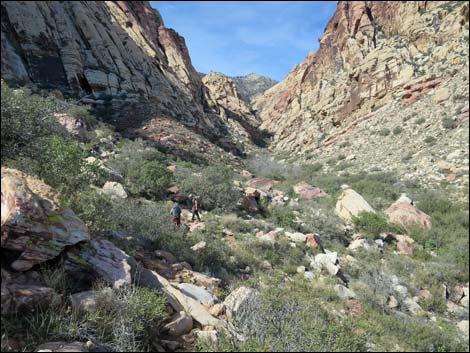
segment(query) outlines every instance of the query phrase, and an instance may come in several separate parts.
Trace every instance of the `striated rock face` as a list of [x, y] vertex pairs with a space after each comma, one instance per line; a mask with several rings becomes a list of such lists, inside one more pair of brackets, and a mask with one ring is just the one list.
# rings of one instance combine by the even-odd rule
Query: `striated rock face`
[[260, 124], [251, 110], [247, 102], [243, 100], [238, 91], [238, 85], [230, 78], [220, 73], [212, 72], [203, 77], [202, 81], [207, 90], [207, 100], [209, 105], [222, 119], [226, 121], [231, 133], [237, 136], [240, 140], [245, 142], [250, 140], [255, 141], [262, 138], [261, 134], [257, 128]]
[[[382, 154], [398, 145], [402, 152], [404, 147], [380, 136], [372, 136], [375, 125], [404, 125], [406, 117], [414, 114], [440, 124], [441, 117], [450, 114], [466, 125], [465, 117], [459, 116], [466, 106], [457, 108], [451, 102], [460, 101], [460, 97], [468, 95], [468, 4], [464, 2], [396, 2], [340, 1], [322, 36], [318, 51], [309, 53], [303, 61], [294, 67], [284, 80], [254, 99], [254, 107], [262, 121], [261, 127], [273, 133], [273, 146], [275, 150], [285, 152], [310, 153], [316, 157], [328, 154], [325, 160], [338, 153], [338, 142], [350, 137], [356, 139], [362, 136], [363, 149], [355, 148], [356, 152], [365, 155], [364, 167], [373, 162], [380, 164]], [[450, 146], [457, 136], [439, 138], [439, 147]], [[378, 149], [368, 147], [366, 143], [377, 141], [383, 148], [377, 156], [372, 154]], [[412, 126], [404, 126], [405, 134], [412, 135]], [[437, 127], [431, 131], [435, 134], [442, 134]], [[394, 161], [391, 157], [386, 159], [388, 164]], [[425, 99], [426, 103], [424, 107], [419, 103]], [[427, 102], [428, 95], [435, 98]], [[354, 133], [363, 127], [361, 133]], [[410, 136], [412, 141], [418, 141]]]
[[255, 73], [251, 73], [244, 76], [236, 76], [231, 78], [235, 83], [237, 87], [240, 98], [248, 102], [253, 98], [262, 93], [273, 86], [279, 82], [270, 78]]
[[[243, 154], [231, 134], [231, 126], [226, 120], [229, 107], [218, 107], [217, 98], [213, 98], [192, 65], [185, 41], [176, 31], [165, 27], [160, 14], [145, 1], [62, 2], [20, 1], [2, 3], [1, 52], [2, 79], [14, 84], [24, 84], [41, 89], [60, 91], [66, 96], [81, 97], [81, 103], [102, 106], [109, 97], [114, 97], [105, 108], [113, 112], [108, 118], [121, 131], [146, 137], [155, 141], [164, 147], [182, 144], [189, 139], [196, 141], [182, 148], [184, 154], [192, 150], [210, 151], [214, 156], [221, 153], [212, 146], [218, 145], [224, 150], [236, 155]], [[245, 126], [249, 129], [248, 136], [256, 130], [251, 124], [253, 117], [245, 106], [234, 112], [242, 131]]]

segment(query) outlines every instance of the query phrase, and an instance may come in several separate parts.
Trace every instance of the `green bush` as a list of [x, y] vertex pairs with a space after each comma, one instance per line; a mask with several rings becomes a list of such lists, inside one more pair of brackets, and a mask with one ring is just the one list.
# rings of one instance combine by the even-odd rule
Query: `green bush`
[[389, 130], [391, 129], [385, 128], [379, 131], [379, 135], [383, 136], [387, 136], [390, 135], [391, 131]]
[[1, 86], [1, 153], [2, 163], [5, 159], [16, 158], [35, 158], [41, 155], [45, 138], [55, 134], [59, 134], [63, 132], [62, 128], [58, 122], [52, 117], [52, 113], [59, 110], [59, 107], [51, 97], [45, 98], [32, 94], [25, 89], [11, 89], [2, 79]]
[[126, 176], [126, 181], [130, 192], [135, 195], [146, 196], [144, 197], [155, 199], [161, 198], [171, 184], [172, 178], [172, 173], [159, 161], [154, 160], [152, 161], [142, 161], [141, 165], [134, 169], [129, 170]]
[[458, 122], [453, 119], [449, 117], [446, 117], [442, 119], [442, 124], [443, 128], [450, 130], [455, 128], [458, 127]]
[[126, 141], [121, 147], [113, 159], [108, 162], [109, 166], [119, 172], [124, 176], [126, 185], [129, 191], [135, 196], [141, 196], [153, 199], [158, 199], [162, 197], [168, 187], [171, 186], [173, 175], [165, 166], [161, 161], [163, 157], [161, 153], [153, 148], [145, 147], [142, 140]]
[[178, 167], [175, 173], [177, 184], [181, 191], [187, 195], [191, 193], [202, 196], [202, 208], [208, 210], [222, 210], [226, 212], [232, 211], [236, 209], [243, 196], [241, 192], [233, 187], [234, 172], [229, 168], [224, 166], [217, 166], [199, 167], [196, 166], [192, 167]]
[[416, 124], [420, 125], [426, 122], [426, 119], [424, 117], [420, 117], [422, 118], [419, 118], [416, 120], [415, 121]]
[[394, 135], [398, 135], [402, 133], [405, 130], [402, 127], [398, 126], [393, 129], [393, 133]]
[[381, 214], [372, 212], [368, 212], [362, 211], [357, 217], [353, 216], [353, 222], [359, 231], [364, 232], [364, 233], [373, 237], [377, 237], [381, 233], [388, 229], [388, 224], [386, 218]]
[[87, 163], [85, 159], [87, 155], [77, 143], [73, 141], [68, 141], [59, 136], [55, 136], [48, 139], [44, 146], [43, 153], [33, 165], [35, 166], [33, 169], [39, 177], [43, 179], [48, 184], [58, 189], [63, 194], [70, 194], [100, 179], [104, 176], [104, 172], [97, 165]]
[[293, 228], [295, 224], [294, 222], [295, 218], [293, 211], [290, 207], [282, 206], [275, 206], [271, 208], [270, 213], [271, 219], [272, 221], [276, 226], [289, 228]]
[[93, 235], [97, 235], [114, 228], [115, 224], [111, 216], [111, 212], [113, 205], [109, 196], [99, 192], [91, 188], [86, 188], [72, 196], [70, 200], [70, 206], [80, 219], [85, 222], [89, 230]]
[[71, 105], [66, 111], [69, 115], [77, 119], [79, 119], [85, 122], [86, 128], [88, 129], [92, 128], [96, 126], [98, 122], [94, 116], [92, 116], [87, 108], [83, 106]]
[[240, 341], [229, 335], [223, 335], [217, 344], [210, 344], [202, 341], [199, 349], [213, 351], [252, 351], [259, 352], [263, 351], [284, 352], [307, 351], [362, 351], [366, 349], [366, 343], [367, 335], [356, 333], [354, 320], [348, 319], [341, 320], [333, 317], [328, 310], [328, 304], [321, 300], [328, 297], [324, 290], [313, 284], [297, 281], [292, 283], [286, 282], [281, 278], [277, 278], [269, 283], [265, 283], [259, 290], [259, 295], [241, 306], [234, 321], [234, 331], [238, 334], [244, 336], [247, 340]]
[[436, 138], [432, 136], [427, 136], [424, 140], [425, 143], [430, 144], [434, 144], [436, 142]]

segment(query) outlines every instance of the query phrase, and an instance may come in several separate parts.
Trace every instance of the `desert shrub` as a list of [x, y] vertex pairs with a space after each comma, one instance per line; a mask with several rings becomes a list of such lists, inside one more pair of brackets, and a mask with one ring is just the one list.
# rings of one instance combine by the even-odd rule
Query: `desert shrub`
[[384, 215], [377, 213], [372, 212], [368, 212], [362, 211], [357, 217], [353, 216], [353, 222], [359, 231], [364, 233], [372, 237], [377, 237], [381, 233], [385, 231], [389, 227], [386, 219]]
[[436, 138], [432, 136], [427, 136], [424, 140], [425, 143], [430, 144], [430, 145], [435, 143], [436, 142]]
[[87, 129], [88, 129], [92, 128], [96, 126], [98, 122], [97, 120], [90, 112], [86, 107], [82, 106], [74, 105], [70, 105], [66, 110], [67, 113], [71, 116], [77, 119], [83, 120], [85, 124]]
[[161, 161], [163, 157], [161, 153], [155, 149], [145, 147], [142, 140], [126, 141], [121, 147], [116, 155], [108, 164], [114, 169], [118, 171], [124, 176], [126, 185], [128, 189], [133, 195], [156, 199], [160, 198], [171, 184], [173, 176]]
[[393, 129], [393, 133], [394, 135], [398, 135], [402, 133], [405, 130], [402, 127], [398, 126]]
[[338, 155], [337, 160], [339, 161], [341, 161], [347, 158], [346, 157], [344, 154], [339, 154], [341, 155]]
[[325, 303], [321, 301], [320, 297], [326, 298], [325, 291], [310, 283], [299, 281], [292, 283], [284, 282], [281, 278], [277, 278], [259, 290], [259, 294], [240, 308], [234, 323], [235, 332], [247, 338], [241, 342], [232, 336], [223, 336], [216, 345], [207, 345], [200, 349], [215, 351], [280, 351], [284, 352], [303, 351], [360, 351], [365, 349], [366, 335], [356, 333], [354, 323], [352, 319], [339, 320], [331, 316]]
[[113, 301], [103, 300], [96, 312], [82, 314], [70, 313], [68, 306], [63, 302], [58, 302], [46, 308], [36, 310], [32, 312], [2, 316], [2, 339], [19, 336], [25, 339], [24, 351], [33, 351], [39, 344], [49, 341], [85, 341], [90, 340], [97, 342], [114, 351], [127, 351], [131, 352], [152, 351], [152, 343], [155, 339], [154, 327], [162, 323], [166, 316], [166, 300], [159, 292], [144, 288], [126, 287], [112, 292]]
[[314, 164], [306, 166], [307, 170], [312, 173], [314, 173], [319, 172], [322, 168], [323, 170], [323, 164], [320, 162], [315, 162]]
[[422, 118], [419, 118], [416, 120], [415, 121], [416, 124], [420, 125], [426, 122], [426, 119], [424, 117], [420, 117]]
[[177, 229], [170, 219], [170, 205], [152, 202], [144, 200], [123, 200], [114, 205], [109, 212], [117, 230], [123, 232], [126, 236], [131, 237], [138, 243], [156, 249], [161, 249], [166, 250], [172, 253], [176, 256], [180, 256], [182, 260], [187, 260], [190, 253], [190, 244], [185, 240], [183, 229]]
[[58, 136], [54, 136], [47, 140], [43, 148], [42, 153], [35, 162], [32, 163], [32, 170], [48, 184], [56, 188], [63, 194], [69, 194], [81, 189], [94, 182], [97, 182], [104, 177], [104, 172], [99, 168], [97, 164], [88, 164], [85, 159], [87, 155], [77, 142], [67, 140]]
[[137, 195], [144, 196], [148, 198], [156, 199], [162, 196], [166, 190], [171, 185], [172, 177], [172, 173], [166, 169], [165, 165], [155, 159], [151, 161], [142, 161], [140, 165], [137, 168], [129, 170], [126, 176], [126, 183], [131, 193]]
[[234, 173], [230, 168], [223, 166], [216, 166], [202, 167], [194, 166], [189, 168], [185, 167], [178, 168], [175, 173], [177, 185], [183, 193], [187, 194], [194, 193], [202, 196], [202, 208], [209, 210], [215, 210], [232, 211], [236, 209], [241, 201], [242, 193], [233, 187], [233, 181]]
[[280, 227], [293, 228], [295, 224], [294, 222], [295, 218], [293, 211], [290, 207], [280, 206], [273, 206], [270, 211], [270, 215], [272, 222], [276, 225]]
[[51, 97], [45, 98], [32, 94], [27, 89], [11, 89], [2, 79], [1, 86], [1, 153], [2, 163], [5, 159], [14, 158], [35, 158], [40, 155], [46, 138], [54, 134], [59, 134], [63, 131], [59, 123], [52, 117], [52, 113], [59, 110], [59, 107]]
[[191, 245], [195, 244], [203, 240], [206, 244], [205, 248], [200, 250], [193, 260], [188, 261], [194, 266], [197, 271], [208, 272], [212, 275], [218, 277], [224, 277], [225, 271], [232, 272], [236, 270], [236, 264], [229, 259], [232, 255], [232, 251], [225, 241], [211, 234], [200, 232], [202, 233], [193, 233], [191, 237]]
[[383, 128], [383, 129], [379, 131], [379, 135], [383, 136], [387, 136], [390, 135], [391, 132], [390, 129], [386, 128]]
[[90, 188], [86, 188], [76, 193], [70, 198], [69, 205], [79, 218], [85, 222], [89, 230], [94, 236], [113, 228], [115, 224], [109, 211], [112, 210], [113, 205], [109, 196], [94, 189]]
[[458, 122], [453, 119], [449, 117], [446, 117], [442, 119], [442, 124], [443, 128], [447, 129], [449, 130], [454, 129], [458, 126]]
[[261, 154], [252, 156], [247, 160], [247, 166], [255, 175], [281, 181], [289, 179], [294, 179], [299, 177], [302, 172], [303, 166], [297, 165], [292, 164], [285, 161], [279, 161], [268, 155]]

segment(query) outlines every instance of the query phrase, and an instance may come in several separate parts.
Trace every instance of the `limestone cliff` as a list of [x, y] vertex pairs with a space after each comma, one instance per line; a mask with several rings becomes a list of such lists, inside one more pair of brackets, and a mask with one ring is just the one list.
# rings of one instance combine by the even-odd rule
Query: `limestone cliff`
[[320, 146], [352, 123], [396, 99], [407, 104], [416, 97], [433, 89], [454, 76], [468, 72], [468, 4], [464, 2], [398, 2], [340, 1], [321, 38], [318, 51], [309, 53], [306, 58], [292, 69], [285, 79], [256, 99], [255, 106], [263, 122], [262, 126], [275, 134], [274, 144], [279, 150], [301, 152]]

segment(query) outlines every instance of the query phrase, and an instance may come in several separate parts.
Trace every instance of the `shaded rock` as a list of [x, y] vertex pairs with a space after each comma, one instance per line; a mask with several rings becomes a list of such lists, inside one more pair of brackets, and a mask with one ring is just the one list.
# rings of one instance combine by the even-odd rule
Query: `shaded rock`
[[432, 226], [431, 221], [431, 217], [418, 209], [410, 203], [398, 200], [387, 209], [385, 210], [385, 214], [389, 222], [400, 225], [406, 228], [409, 228], [415, 226], [419, 226], [426, 229], [430, 229]]
[[173, 316], [170, 322], [166, 324], [163, 328], [164, 333], [168, 335], [173, 338], [177, 338], [191, 331], [193, 327], [193, 321], [191, 317], [187, 315], [183, 310]]
[[76, 312], [81, 313], [91, 313], [97, 310], [99, 306], [107, 303], [111, 303], [113, 299], [113, 293], [110, 288], [100, 291], [87, 291], [74, 294], [70, 295], [72, 309]]
[[254, 213], [258, 212], [259, 210], [258, 202], [259, 198], [259, 196], [257, 200], [257, 197], [253, 195], [245, 195], [243, 199], [242, 204], [243, 209], [247, 211], [247, 212]]
[[58, 196], [52, 189], [41, 181], [30, 177], [19, 171], [2, 167], [1, 173], [2, 207], [2, 230], [1, 247], [6, 249], [19, 251], [20, 255], [10, 266], [17, 271], [25, 271], [36, 265], [55, 258], [67, 247], [90, 239], [86, 225], [76, 216], [72, 210], [60, 207]]
[[214, 304], [214, 297], [206, 290], [202, 287], [197, 286], [189, 283], [182, 283], [178, 285], [178, 287], [182, 293], [194, 299], [203, 304], [207, 304], [212, 305]]
[[94, 239], [90, 241], [89, 246], [82, 248], [79, 255], [79, 263], [84, 260], [101, 278], [112, 284], [116, 289], [123, 285], [132, 283], [131, 272], [131, 267], [129, 264], [129, 257], [125, 252], [118, 248], [112, 243], [104, 239]]
[[224, 323], [210, 315], [208, 311], [196, 300], [186, 295], [179, 290], [175, 288], [164, 278], [154, 271], [153, 274], [163, 286], [166, 293], [170, 294], [172, 297], [176, 298], [177, 302], [183, 307], [185, 312], [189, 314], [192, 318], [200, 324], [204, 326], [209, 326], [220, 327], [224, 325]]
[[343, 191], [338, 200], [336, 204], [336, 212], [344, 221], [348, 222], [352, 221], [353, 216], [358, 216], [362, 212], [375, 212], [374, 210], [367, 202], [363, 197], [349, 187], [344, 185], [343, 187]]
[[53, 302], [57, 295], [53, 289], [48, 287], [33, 285], [9, 283], [2, 280], [1, 291], [1, 311], [2, 315], [15, 313], [16, 312], [31, 311], [39, 307], [48, 307]]
[[157, 257], [157, 258], [164, 259], [168, 264], [172, 264], [176, 262], [177, 261], [176, 257], [172, 254], [166, 251], [162, 250], [157, 250], [154, 252]]
[[327, 196], [328, 194], [322, 191], [320, 188], [312, 186], [309, 184], [305, 182], [300, 182], [293, 187], [294, 190], [301, 198], [309, 200], [314, 198]]

